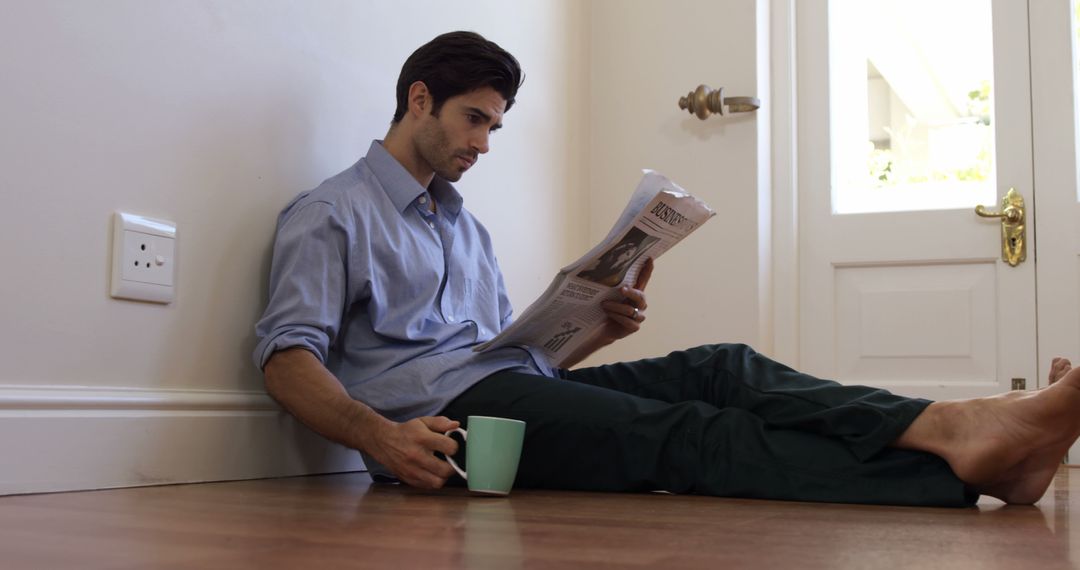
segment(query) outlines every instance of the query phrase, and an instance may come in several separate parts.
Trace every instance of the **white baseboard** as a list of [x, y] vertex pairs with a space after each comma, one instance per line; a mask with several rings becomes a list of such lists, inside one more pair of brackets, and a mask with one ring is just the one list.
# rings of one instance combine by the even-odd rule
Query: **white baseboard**
[[358, 453], [319, 437], [287, 414], [266, 393], [189, 390], [143, 390], [116, 388], [0, 386], [0, 495], [259, 478], [360, 470], [364, 468]]

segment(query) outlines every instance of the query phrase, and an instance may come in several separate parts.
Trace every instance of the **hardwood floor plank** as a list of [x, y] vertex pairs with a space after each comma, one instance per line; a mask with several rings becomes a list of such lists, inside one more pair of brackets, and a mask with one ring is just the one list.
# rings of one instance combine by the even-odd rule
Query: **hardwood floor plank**
[[657, 494], [608, 494], [517, 490], [508, 498], [475, 497], [459, 487], [429, 493], [399, 486], [372, 484], [364, 473], [285, 479], [125, 489], [62, 494], [0, 497], [0, 568], [298, 568], [321, 567], [380, 568], [715, 568], [720, 566], [826, 568], [954, 567], [961, 568], [1071, 568], [1079, 563], [1074, 546], [1080, 539], [1073, 502], [1080, 480], [1069, 467], [1061, 469], [1048, 495], [1035, 507], [1006, 507], [988, 498], [976, 509], [907, 508], [743, 500]]

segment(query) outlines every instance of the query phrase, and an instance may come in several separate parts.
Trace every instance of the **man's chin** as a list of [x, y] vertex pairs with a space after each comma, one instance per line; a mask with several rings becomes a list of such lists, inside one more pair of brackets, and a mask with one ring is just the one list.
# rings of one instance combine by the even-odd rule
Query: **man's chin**
[[465, 171], [463, 170], [450, 169], [442, 171], [436, 173], [442, 178], [450, 182], [455, 182], [459, 181], [462, 177]]

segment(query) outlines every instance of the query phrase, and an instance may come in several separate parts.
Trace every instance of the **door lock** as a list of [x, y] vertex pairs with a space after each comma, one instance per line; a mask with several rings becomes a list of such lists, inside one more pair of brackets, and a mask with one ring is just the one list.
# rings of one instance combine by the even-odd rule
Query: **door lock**
[[1010, 189], [1002, 200], [1002, 209], [998, 212], [991, 212], [981, 205], [976, 206], [975, 213], [981, 217], [1001, 219], [1002, 259], [1014, 267], [1026, 260], [1026, 212], [1023, 198], [1014, 188]]

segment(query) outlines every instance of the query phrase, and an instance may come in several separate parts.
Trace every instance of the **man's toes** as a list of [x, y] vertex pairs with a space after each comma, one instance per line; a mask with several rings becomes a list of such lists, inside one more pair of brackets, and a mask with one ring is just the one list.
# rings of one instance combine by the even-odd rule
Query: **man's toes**
[[1070, 384], [1080, 388], [1080, 368], [1072, 368], [1070, 362], [1066, 359], [1061, 359], [1056, 366], [1052, 367], [1050, 374], [1050, 383], [1053, 384], [1059, 381], [1065, 380]]
[[1051, 384], [1055, 383], [1058, 379], [1060, 375], [1060, 367], [1061, 357], [1054, 357], [1051, 363], [1051, 367], [1048, 373], [1048, 383]]

